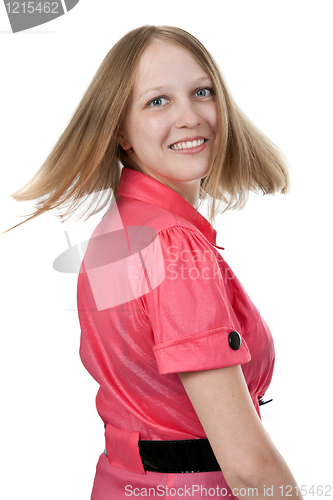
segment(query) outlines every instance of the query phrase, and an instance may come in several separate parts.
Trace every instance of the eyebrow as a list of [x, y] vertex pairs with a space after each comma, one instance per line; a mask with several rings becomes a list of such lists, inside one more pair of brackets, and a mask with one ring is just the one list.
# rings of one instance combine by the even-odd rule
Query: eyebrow
[[[140, 99], [146, 94], [153, 91], [163, 91], [163, 89], [169, 88], [166, 86], [161, 85], [163, 86], [158, 86], [145, 90], [142, 94], [141, 92], [140, 96], [137, 98]], [[207, 75], [208, 76], [198, 78], [198, 79], [194, 81], [194, 84], [200, 84], [200, 82], [209, 81], [211, 81], [211, 78]]]

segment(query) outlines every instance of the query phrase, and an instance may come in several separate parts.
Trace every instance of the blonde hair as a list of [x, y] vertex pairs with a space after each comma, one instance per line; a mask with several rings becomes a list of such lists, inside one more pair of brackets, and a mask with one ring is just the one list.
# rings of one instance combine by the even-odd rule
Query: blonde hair
[[115, 44], [106, 56], [78, 106], [72, 118], [51, 152], [32, 180], [11, 196], [18, 201], [37, 200], [35, 211], [27, 220], [35, 217], [46, 211], [68, 207], [61, 217], [70, 217], [89, 195], [94, 196], [84, 214], [96, 213], [107, 205], [118, 188], [122, 166], [136, 168], [116, 140], [120, 130], [133, 84], [137, 63], [144, 49], [155, 39], [180, 45], [190, 52], [212, 79], [217, 103], [219, 132], [215, 157], [208, 174], [201, 182], [200, 197], [201, 203], [209, 194], [211, 203], [209, 217], [212, 222], [221, 206], [226, 210], [233, 208], [243, 208], [251, 191], [271, 194], [279, 191], [286, 193], [289, 185], [288, 171], [282, 155], [273, 143], [255, 127], [234, 102], [217, 65], [203, 45], [193, 36], [180, 28], [165, 26], [143, 26], [128, 33]]

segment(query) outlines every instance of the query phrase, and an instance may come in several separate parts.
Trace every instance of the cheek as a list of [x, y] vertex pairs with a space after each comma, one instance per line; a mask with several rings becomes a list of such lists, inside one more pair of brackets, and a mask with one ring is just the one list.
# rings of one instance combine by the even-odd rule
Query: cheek
[[142, 152], [143, 148], [149, 146], [151, 148], [161, 147], [169, 142], [169, 137], [172, 121], [166, 112], [160, 112], [163, 110], [154, 110], [150, 113], [145, 110], [141, 113], [129, 113], [123, 129], [128, 140], [135, 149]]
[[166, 122], [160, 114], [156, 116], [143, 120], [137, 123], [137, 136], [140, 137], [140, 141], [143, 145], [148, 143], [152, 146], [160, 146], [165, 140], [168, 133], [168, 128]]
[[218, 112], [216, 103], [213, 103], [213, 104], [210, 110], [209, 119], [210, 126], [215, 133], [216, 135], [218, 131]]

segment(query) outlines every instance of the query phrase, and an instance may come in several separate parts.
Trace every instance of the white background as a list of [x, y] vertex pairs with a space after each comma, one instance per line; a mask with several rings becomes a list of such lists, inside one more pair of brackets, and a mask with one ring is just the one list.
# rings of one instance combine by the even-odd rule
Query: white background
[[[331, 203], [332, 177], [332, 2], [235, 0], [207, 1], [138, 1], [82, 0], [73, 10], [52, 22], [21, 33], [12, 34], [3, 3], [0, 4], [1, 194], [1, 232], [21, 221], [20, 216], [31, 212], [32, 204], [17, 204], [8, 196], [31, 178], [47, 156], [67, 124], [102, 60], [113, 44], [127, 31], [144, 24], [166, 24], [180, 26], [200, 39], [216, 59], [240, 107], [286, 154], [292, 167], [292, 190], [289, 196], [253, 197], [245, 211], [225, 214], [217, 218], [218, 244], [225, 247], [223, 255], [240, 279], [271, 328], [275, 341], [277, 359], [274, 378], [268, 394], [274, 401], [261, 409], [264, 424], [301, 485], [332, 485], [332, 377], [330, 368], [332, 347], [332, 216]], [[53, 260], [67, 248], [64, 230], [68, 231], [73, 244], [91, 232], [100, 216], [85, 224], [61, 226], [55, 216], [48, 214], [1, 236], [1, 352], [1, 499], [89, 499], [98, 457], [103, 450], [103, 425], [94, 407], [97, 385], [81, 364], [78, 353], [80, 332], [76, 309], [76, 275], [58, 273], [52, 269]]]

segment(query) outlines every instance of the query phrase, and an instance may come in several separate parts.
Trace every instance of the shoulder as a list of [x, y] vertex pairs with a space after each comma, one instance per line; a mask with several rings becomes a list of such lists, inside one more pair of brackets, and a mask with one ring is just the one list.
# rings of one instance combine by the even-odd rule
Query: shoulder
[[117, 207], [123, 226], [127, 227], [132, 226], [140, 227], [147, 226], [154, 229], [156, 234], [162, 239], [172, 234], [174, 238], [185, 238], [183, 237], [194, 235], [205, 240], [205, 238], [199, 230], [190, 222], [176, 214], [163, 208], [146, 202], [142, 200], [134, 199], [126, 199], [120, 198], [117, 202]]

